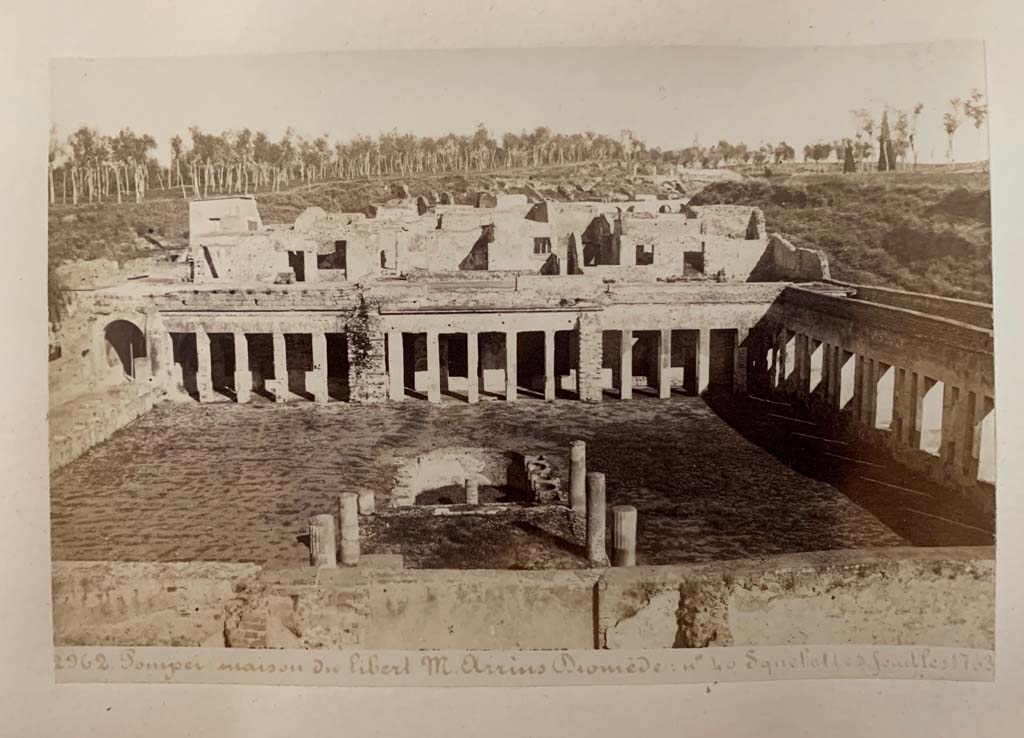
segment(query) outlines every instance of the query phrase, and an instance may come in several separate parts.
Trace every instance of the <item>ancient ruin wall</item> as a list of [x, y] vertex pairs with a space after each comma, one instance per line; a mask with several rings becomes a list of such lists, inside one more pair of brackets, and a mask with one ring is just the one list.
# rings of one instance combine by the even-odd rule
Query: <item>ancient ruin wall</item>
[[990, 548], [898, 548], [795, 554], [753, 560], [667, 566], [577, 570], [511, 571], [404, 570], [394, 556], [358, 568], [273, 570], [246, 564], [91, 562], [55, 562], [53, 572], [55, 644], [147, 645], [346, 648], [473, 649], [652, 648], [790, 644], [901, 644], [993, 648], [994, 638], [994, 551]]
[[650, 648], [767, 645], [842, 644], [902, 644], [994, 648], [994, 562], [992, 549], [949, 548], [945, 549], [897, 548], [784, 555], [759, 561], [719, 562], [703, 565], [608, 569], [598, 585], [598, 643], [601, 648]]
[[911, 292], [889, 288], [850, 284], [832, 280], [831, 283], [849, 289], [854, 299], [889, 305], [949, 319], [988, 329], [993, 328], [993, 309], [991, 304]]

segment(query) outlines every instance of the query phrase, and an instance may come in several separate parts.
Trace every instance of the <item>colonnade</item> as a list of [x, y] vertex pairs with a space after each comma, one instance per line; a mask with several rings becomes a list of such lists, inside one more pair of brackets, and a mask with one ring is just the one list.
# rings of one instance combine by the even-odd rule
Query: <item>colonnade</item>
[[[309, 334], [312, 346], [312, 369], [305, 372], [305, 389], [317, 403], [326, 403], [328, 399], [327, 360], [327, 340], [325, 332], [314, 332]], [[285, 402], [290, 395], [287, 362], [287, 346], [284, 333], [275, 331], [272, 335], [272, 375], [264, 377], [264, 388], [276, 402]], [[196, 384], [200, 402], [208, 402], [214, 399], [213, 374], [210, 337], [202, 325], [196, 325], [193, 330], [196, 341]], [[250, 401], [253, 388], [253, 374], [250, 368], [248, 334], [241, 332], [233, 332], [234, 366], [233, 384], [237, 402], [246, 403]]]
[[768, 362], [771, 387], [809, 401], [812, 405], [827, 412], [840, 413], [867, 432], [884, 433], [892, 450], [902, 459], [920, 452], [938, 458], [943, 472], [951, 472], [965, 481], [994, 481], [994, 398], [980, 386], [969, 387], [961, 380], [933, 376], [913, 366], [895, 366], [865, 352], [855, 353], [837, 344], [797, 332], [782, 330], [769, 350]]
[[[405, 377], [406, 372], [404, 350], [403, 331], [394, 330], [387, 333], [387, 362], [389, 399], [396, 401], [404, 400], [406, 396]], [[429, 402], [441, 402], [441, 395], [440, 330], [429, 330], [421, 333], [426, 336], [426, 361], [427, 383], [426, 394]], [[494, 331], [464, 331], [467, 345], [467, 373], [466, 396], [469, 403], [479, 403], [482, 378], [479, 360], [479, 337], [481, 333], [497, 333]], [[518, 396], [518, 331], [504, 331], [505, 355], [504, 365], [506, 401], [516, 401]], [[556, 396], [557, 378], [555, 372], [555, 329], [545, 329], [544, 333], [544, 383], [543, 396], [546, 401], [553, 401]]]
[[[658, 362], [657, 377], [658, 397], [662, 399], [670, 398], [672, 385], [672, 328], [663, 328], [656, 331], [658, 335]], [[619, 378], [619, 394], [621, 399], [631, 399], [633, 392], [633, 354], [634, 334], [639, 331], [632, 329], [624, 329], [619, 332], [620, 359], [618, 368]], [[702, 328], [697, 330], [696, 373], [696, 394], [702, 394], [707, 391], [710, 383], [710, 340], [711, 328]]]

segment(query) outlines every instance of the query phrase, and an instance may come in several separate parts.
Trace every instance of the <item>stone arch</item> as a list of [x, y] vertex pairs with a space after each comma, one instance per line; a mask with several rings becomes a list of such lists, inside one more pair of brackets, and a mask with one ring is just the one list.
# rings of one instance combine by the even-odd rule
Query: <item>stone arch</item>
[[108, 364], [112, 366], [119, 362], [126, 376], [135, 377], [134, 361], [138, 358], [147, 356], [147, 349], [145, 331], [138, 323], [125, 317], [117, 317], [106, 324], [103, 330], [104, 346]]

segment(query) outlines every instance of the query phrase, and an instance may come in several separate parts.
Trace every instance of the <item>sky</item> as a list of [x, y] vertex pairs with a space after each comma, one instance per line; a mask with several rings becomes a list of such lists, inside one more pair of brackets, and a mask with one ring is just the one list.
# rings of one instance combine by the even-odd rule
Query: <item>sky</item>
[[[985, 91], [984, 48], [974, 41], [859, 47], [678, 47], [548, 48], [435, 51], [387, 51], [314, 54], [126, 59], [56, 59], [51, 62], [51, 116], [62, 138], [84, 123], [112, 135], [124, 126], [153, 135], [159, 143], [157, 155], [165, 164], [169, 157], [168, 140], [177, 132], [186, 139], [190, 124], [210, 132], [249, 127], [279, 138], [288, 126], [309, 137], [329, 132], [332, 142], [393, 129], [425, 136], [472, 132], [482, 122], [495, 137], [543, 125], [557, 132], [595, 131], [617, 137], [621, 130], [630, 129], [649, 146], [681, 149], [698, 141], [708, 146], [722, 139], [751, 146], [784, 140], [800, 152], [804, 144], [854, 135], [852, 108], [867, 108], [879, 118], [884, 107], [910, 108], [919, 101], [925, 104], [917, 135], [919, 161], [945, 161], [946, 137], [941, 121], [952, 97], [966, 97], [975, 88]], [[986, 125], [980, 132], [966, 119], [955, 137], [956, 160], [970, 161], [987, 156]]]

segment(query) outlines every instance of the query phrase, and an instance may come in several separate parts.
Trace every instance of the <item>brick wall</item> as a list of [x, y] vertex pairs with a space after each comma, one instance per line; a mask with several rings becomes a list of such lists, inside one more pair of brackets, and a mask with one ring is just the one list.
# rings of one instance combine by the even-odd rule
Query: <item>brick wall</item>
[[347, 324], [350, 401], [361, 403], [385, 402], [388, 397], [388, 379], [385, 354], [386, 339], [378, 315], [374, 315], [369, 306], [365, 304]]
[[579, 339], [575, 342], [576, 354], [576, 364], [579, 368], [578, 373], [578, 383], [580, 400], [591, 402], [602, 401], [602, 381], [603, 340], [598, 315], [594, 313], [582, 312], [579, 318], [578, 331]]

